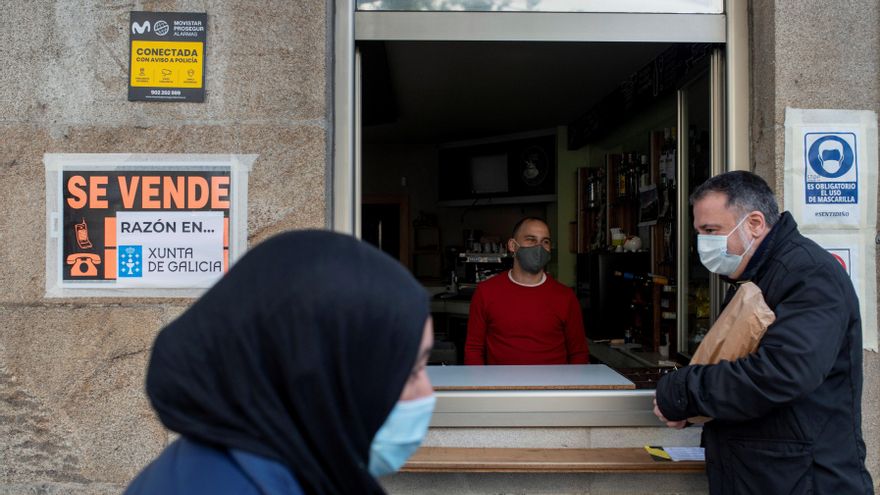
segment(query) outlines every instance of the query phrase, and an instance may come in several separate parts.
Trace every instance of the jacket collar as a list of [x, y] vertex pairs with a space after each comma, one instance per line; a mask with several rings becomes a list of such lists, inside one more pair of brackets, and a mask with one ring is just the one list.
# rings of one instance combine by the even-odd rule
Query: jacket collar
[[765, 264], [765, 261], [773, 256], [782, 244], [791, 237], [791, 235], [797, 231], [797, 226], [795, 221], [789, 212], [783, 212], [776, 223], [758, 247], [740, 277], [734, 280], [724, 276], [720, 277], [723, 281], [733, 284], [743, 283], [757, 278]]

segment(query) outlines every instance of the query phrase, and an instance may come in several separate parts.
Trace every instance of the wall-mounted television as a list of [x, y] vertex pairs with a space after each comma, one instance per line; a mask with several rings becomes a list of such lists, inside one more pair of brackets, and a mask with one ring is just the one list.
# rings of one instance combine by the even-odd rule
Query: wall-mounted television
[[508, 157], [506, 153], [501, 154], [481, 155], [470, 157], [470, 166], [471, 192], [475, 194], [483, 194], [504, 193], [508, 193]]

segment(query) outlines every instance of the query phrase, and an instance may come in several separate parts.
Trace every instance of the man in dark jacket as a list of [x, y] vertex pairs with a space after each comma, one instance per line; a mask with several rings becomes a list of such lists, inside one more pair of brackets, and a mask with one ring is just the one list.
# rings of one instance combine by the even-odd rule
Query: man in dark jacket
[[773, 192], [759, 176], [746, 172], [730, 172], [710, 178], [691, 195], [700, 257], [705, 266], [731, 284], [725, 303], [730, 300], [738, 284], [749, 280], [759, 286], [777, 319], [768, 329], [755, 353], [740, 359], [712, 365], [687, 366], [664, 377], [657, 385], [655, 414], [670, 427], [682, 428], [687, 418], [700, 415], [715, 418], [704, 425], [703, 436], [711, 494], [872, 494], [872, 480], [864, 465], [865, 447], [861, 430], [862, 358], [861, 324], [857, 297], [847, 273], [829, 253], [812, 241], [802, 236], [789, 212], [779, 215]]

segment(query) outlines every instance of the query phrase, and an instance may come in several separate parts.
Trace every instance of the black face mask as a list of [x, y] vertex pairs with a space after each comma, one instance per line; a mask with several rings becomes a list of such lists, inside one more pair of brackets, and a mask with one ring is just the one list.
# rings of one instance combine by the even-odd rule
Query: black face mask
[[550, 260], [552, 255], [540, 245], [534, 246], [526, 247], [520, 246], [515, 255], [519, 261], [520, 265], [526, 272], [534, 274], [540, 273]]

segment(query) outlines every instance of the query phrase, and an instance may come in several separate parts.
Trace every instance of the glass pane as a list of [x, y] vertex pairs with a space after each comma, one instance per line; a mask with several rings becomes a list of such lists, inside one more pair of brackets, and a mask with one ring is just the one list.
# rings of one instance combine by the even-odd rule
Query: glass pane
[[[686, 166], [686, 197], [711, 176], [710, 129], [711, 121], [710, 78], [707, 73], [685, 88], [686, 95], [686, 119], [687, 129], [680, 147]], [[688, 231], [684, 250], [687, 266], [687, 297], [685, 310], [680, 312], [681, 317], [686, 317], [687, 339], [686, 344], [679, 347], [690, 356], [711, 326], [711, 309], [710, 272], [701, 264], [696, 247], [696, 232], [693, 227], [693, 210], [688, 206], [686, 227]]]
[[374, 11], [522, 11], [545, 12], [607, 12], [630, 13], [687, 13], [718, 14], [723, 12], [723, 0], [357, 0], [357, 10]]

